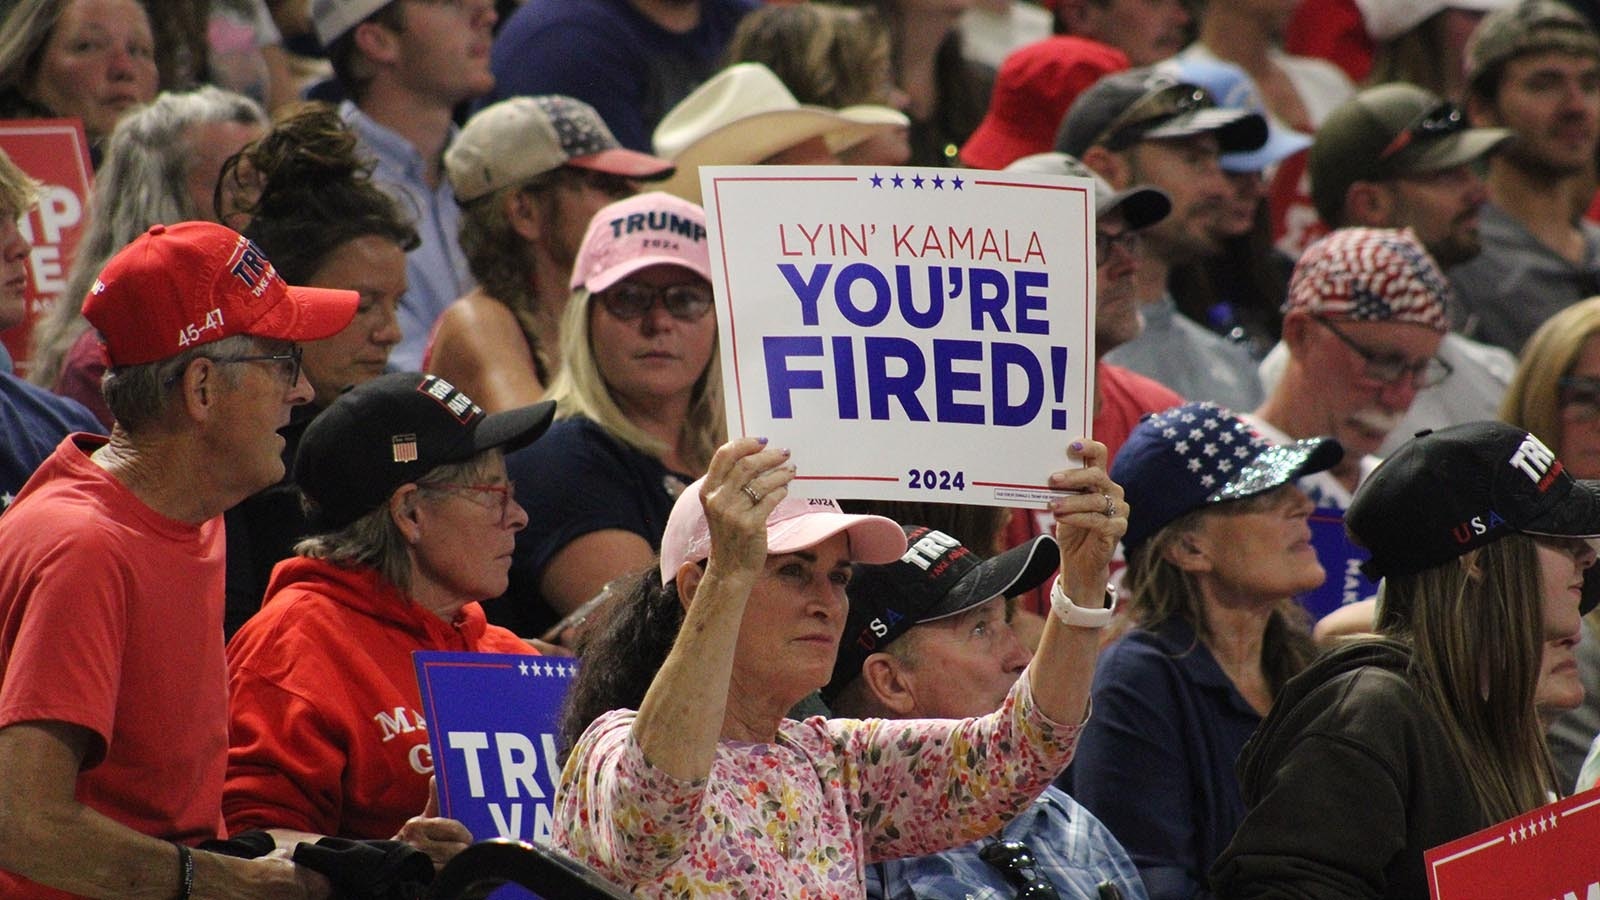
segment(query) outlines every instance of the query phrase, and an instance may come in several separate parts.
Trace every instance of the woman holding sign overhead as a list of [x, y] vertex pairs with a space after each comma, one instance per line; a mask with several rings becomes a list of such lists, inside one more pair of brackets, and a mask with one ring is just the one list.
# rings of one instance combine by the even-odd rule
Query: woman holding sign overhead
[[655, 191], [604, 206], [592, 219], [573, 268], [572, 295], [561, 322], [561, 366], [546, 396], [558, 404], [558, 421], [540, 442], [506, 458], [519, 502], [533, 514], [530, 526], [518, 536], [508, 595], [490, 611], [495, 621], [525, 635], [537, 635], [596, 595], [612, 579], [650, 565], [674, 500], [706, 467], [726, 433], [704, 211], [698, 205]]
[[1384, 580], [1377, 618], [1378, 636], [1340, 644], [1287, 684], [1240, 757], [1238, 771], [1249, 812], [1211, 872], [1211, 886], [1219, 897], [1419, 898], [1430, 896], [1425, 851], [1539, 807], [1553, 799], [1559, 787], [1535, 701], [1546, 653], [1570, 654], [1580, 632], [1579, 605], [1585, 571], [1597, 558], [1589, 540], [1600, 536], [1600, 482], [1574, 480], [1539, 438], [1510, 424], [1478, 422], [1421, 434], [1394, 451], [1362, 484], [1345, 519], [1352, 536], [1373, 553], [1363, 570]]
[[1083, 439], [1070, 452], [1081, 463], [1049, 476], [1062, 571], [1037, 654], [996, 713], [964, 720], [788, 720], [789, 708], [830, 679], [847, 612], [845, 590], [854, 562], [885, 563], [909, 555], [901, 528], [887, 518], [843, 514], [832, 501], [788, 496], [795, 469], [788, 452], [747, 436], [719, 448], [705, 478], [690, 486], [673, 506], [658, 561], [609, 612], [585, 645], [582, 665], [570, 693], [562, 741], [573, 743], [557, 794], [555, 844], [640, 896], [861, 897], [864, 867], [876, 860], [932, 853], [984, 837], [1033, 800], [1069, 761], [1085, 716], [1100, 630], [1113, 617], [1105, 587], [1110, 559], [1127, 522], [1121, 489], [1105, 475], [1105, 446]]
[[478, 602], [503, 592], [515, 533], [528, 522], [507, 480], [501, 451], [530, 443], [547, 428], [553, 409], [549, 402], [486, 416], [467, 396], [436, 376], [395, 372], [350, 389], [312, 422], [299, 444], [294, 470], [318, 534], [295, 546], [297, 555], [275, 566], [262, 609], [243, 626], [228, 645], [230, 744], [223, 805], [228, 830], [277, 829], [353, 838], [408, 840], [441, 862], [472, 839], [460, 822], [416, 817], [427, 807], [432, 763], [411, 654], [417, 650], [533, 653], [527, 641], [486, 621]]

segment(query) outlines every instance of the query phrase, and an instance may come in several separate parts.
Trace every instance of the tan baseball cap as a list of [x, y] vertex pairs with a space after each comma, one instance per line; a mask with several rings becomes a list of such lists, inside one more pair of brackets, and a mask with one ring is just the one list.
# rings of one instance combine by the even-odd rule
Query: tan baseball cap
[[579, 100], [559, 95], [513, 97], [485, 107], [468, 120], [444, 155], [445, 171], [459, 202], [467, 202], [567, 165], [643, 181], [661, 180], [674, 174], [673, 162], [622, 147], [594, 108]]

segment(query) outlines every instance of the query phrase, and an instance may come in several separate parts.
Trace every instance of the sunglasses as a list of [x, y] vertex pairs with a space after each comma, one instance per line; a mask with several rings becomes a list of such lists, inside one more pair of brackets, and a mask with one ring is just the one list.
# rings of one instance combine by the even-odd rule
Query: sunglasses
[[1437, 357], [1414, 363], [1397, 356], [1382, 353], [1363, 346], [1352, 339], [1326, 319], [1314, 318], [1316, 322], [1323, 326], [1348, 348], [1359, 356], [1364, 362], [1363, 377], [1384, 387], [1407, 381], [1418, 390], [1435, 386], [1446, 380], [1454, 371], [1450, 364]]
[[1138, 141], [1144, 133], [1159, 125], [1185, 114], [1214, 106], [1212, 99], [1204, 89], [1190, 84], [1177, 83], [1167, 86], [1144, 96], [1131, 105], [1109, 123], [1090, 144], [1102, 145], [1113, 151], [1125, 149]]
[[1577, 421], [1588, 422], [1600, 417], [1600, 378], [1589, 376], [1565, 376], [1558, 380], [1559, 404], [1562, 411]]
[[1399, 153], [1418, 139], [1437, 139], [1466, 130], [1467, 124], [1460, 108], [1447, 100], [1425, 111], [1408, 123], [1378, 155], [1378, 160], [1386, 160]]
[[979, 856], [982, 861], [1001, 872], [1008, 882], [1017, 888], [1016, 900], [1059, 900], [1059, 895], [1055, 887], [1040, 875], [1035, 858], [1030, 848], [1022, 841], [1006, 840], [989, 844], [980, 850]]
[[658, 287], [632, 282], [621, 282], [596, 295], [596, 299], [609, 314], [623, 321], [633, 321], [642, 318], [658, 301], [673, 318], [687, 322], [699, 321], [711, 309], [713, 298], [711, 287], [701, 284], [682, 284]]

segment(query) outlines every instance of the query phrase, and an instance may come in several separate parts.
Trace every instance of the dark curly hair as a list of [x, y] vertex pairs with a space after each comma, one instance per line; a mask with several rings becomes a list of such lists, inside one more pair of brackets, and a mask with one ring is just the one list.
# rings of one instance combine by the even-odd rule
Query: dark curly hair
[[564, 761], [583, 732], [600, 715], [614, 709], [638, 709], [651, 682], [663, 664], [683, 624], [685, 613], [675, 582], [663, 586], [655, 566], [636, 575], [590, 616], [596, 622], [580, 641], [576, 651], [581, 662], [578, 673], [565, 698], [559, 730], [560, 755]]
[[336, 249], [357, 238], [373, 235], [389, 239], [408, 252], [420, 242], [414, 227], [392, 198], [371, 182], [371, 167], [356, 152], [357, 138], [331, 105], [307, 102], [293, 107], [276, 117], [271, 131], [224, 162], [216, 192], [217, 209], [230, 194], [255, 197], [239, 210], [251, 217], [243, 233], [259, 246], [288, 284], [306, 284]]

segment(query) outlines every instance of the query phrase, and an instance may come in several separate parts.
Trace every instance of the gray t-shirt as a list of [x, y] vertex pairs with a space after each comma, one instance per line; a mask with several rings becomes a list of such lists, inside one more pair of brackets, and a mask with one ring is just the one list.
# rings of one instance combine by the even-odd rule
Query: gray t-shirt
[[1216, 402], [1237, 412], [1252, 410], [1261, 404], [1263, 394], [1257, 371], [1257, 363], [1247, 347], [1215, 333], [1178, 312], [1173, 298], [1168, 294], [1157, 301], [1143, 305], [1144, 330], [1138, 338], [1107, 353], [1104, 360], [1156, 380], [1189, 400]]
[[1578, 300], [1600, 293], [1600, 228], [1586, 221], [1579, 221], [1585, 244], [1584, 263], [1576, 266], [1539, 241], [1521, 223], [1491, 202], [1482, 206], [1480, 230], [1483, 249], [1478, 258], [1449, 269], [1457, 300], [1451, 309], [1454, 329], [1473, 339], [1499, 346], [1517, 354], [1534, 331], [1548, 318]]

